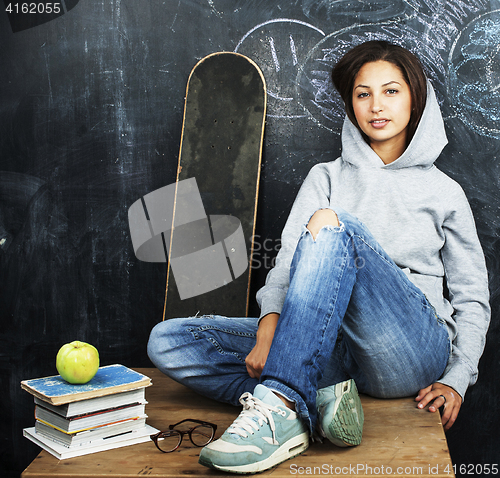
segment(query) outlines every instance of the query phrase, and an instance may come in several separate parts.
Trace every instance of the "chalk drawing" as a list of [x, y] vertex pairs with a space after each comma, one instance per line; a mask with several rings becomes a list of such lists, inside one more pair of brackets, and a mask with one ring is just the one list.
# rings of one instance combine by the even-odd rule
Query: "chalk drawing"
[[450, 116], [460, 116], [464, 124], [478, 133], [490, 137], [500, 137], [500, 118], [499, 47], [500, 16], [497, 11], [481, 15], [490, 5], [483, 0], [438, 0], [431, 2], [423, 0], [374, 0], [368, 1], [340, 0], [329, 2], [322, 0], [303, 0], [302, 5], [303, 14], [313, 22], [332, 20], [338, 29], [328, 34], [313, 24], [287, 18], [270, 20], [251, 29], [238, 43], [235, 50], [252, 58], [262, 69], [268, 85], [268, 116], [291, 119], [308, 117], [319, 126], [339, 135], [344, 115], [343, 105], [331, 82], [331, 68], [346, 51], [355, 45], [369, 40], [378, 39], [401, 45], [416, 54], [433, 84], [440, 104], [450, 110], [446, 100], [453, 102], [454, 111]]
[[249, 56], [259, 65], [266, 79], [268, 98], [268, 117], [285, 118], [290, 119], [304, 117], [308, 115], [299, 104], [295, 85], [295, 81], [301, 59], [305, 58], [309, 51], [325, 34], [322, 30], [310, 24], [296, 20], [283, 18], [285, 19], [275, 19], [258, 25], [245, 34], [237, 45], [234, 51]]
[[274, 45], [274, 40], [271, 36], [269, 39], [269, 43], [271, 48], [272, 57], [275, 65], [276, 72], [279, 72], [280, 70], [280, 66], [279, 61], [277, 55], [276, 49]]
[[403, 0], [339, 0], [335, 1], [313, 0], [302, 0], [302, 7], [303, 13], [310, 19], [317, 19], [324, 18], [333, 22], [337, 25], [342, 22], [342, 17], [347, 18], [351, 24], [354, 18], [356, 23], [372, 23], [385, 21], [391, 19], [406, 18], [409, 12], [416, 8], [410, 2]]
[[453, 43], [448, 60], [448, 91], [457, 117], [466, 125], [480, 135], [500, 139], [500, 9], [492, 12], [479, 16], [466, 26]]
[[297, 53], [295, 45], [295, 42], [292, 35], [289, 36], [290, 42], [290, 48], [292, 55], [293, 64], [295, 67], [298, 63]]

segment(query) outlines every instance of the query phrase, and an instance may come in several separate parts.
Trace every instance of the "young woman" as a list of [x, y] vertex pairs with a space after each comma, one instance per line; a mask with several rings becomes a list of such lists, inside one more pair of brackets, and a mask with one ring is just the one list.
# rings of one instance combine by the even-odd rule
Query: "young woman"
[[243, 404], [244, 410], [222, 437], [204, 448], [199, 455], [201, 464], [225, 471], [247, 473], [263, 471], [305, 450], [315, 430], [339, 446], [355, 445], [361, 441], [363, 414], [357, 390], [376, 397], [416, 396], [417, 406], [434, 412], [444, 406], [442, 420], [446, 430], [455, 422], [467, 387], [477, 380], [477, 365], [483, 349], [490, 314], [486, 266], [468, 202], [460, 186], [433, 165], [447, 142], [442, 117], [432, 88], [416, 58], [405, 49], [379, 40], [360, 44], [345, 55], [333, 69], [332, 79], [344, 102], [347, 114], [342, 133], [342, 156], [335, 161], [314, 165], [301, 187], [282, 234], [282, 247], [263, 287], [256, 296], [262, 311], [260, 319], [201, 317], [164, 321], [153, 329], [147, 351], [158, 369], [197, 391], [220, 401]]

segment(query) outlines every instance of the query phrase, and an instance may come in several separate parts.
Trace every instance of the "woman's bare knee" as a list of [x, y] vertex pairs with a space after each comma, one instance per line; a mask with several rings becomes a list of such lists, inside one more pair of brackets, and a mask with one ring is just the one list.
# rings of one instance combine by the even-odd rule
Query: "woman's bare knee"
[[312, 234], [314, 240], [322, 227], [329, 225], [336, 227], [340, 226], [339, 225], [338, 217], [334, 211], [330, 209], [320, 209], [314, 213], [309, 222], [307, 227]]

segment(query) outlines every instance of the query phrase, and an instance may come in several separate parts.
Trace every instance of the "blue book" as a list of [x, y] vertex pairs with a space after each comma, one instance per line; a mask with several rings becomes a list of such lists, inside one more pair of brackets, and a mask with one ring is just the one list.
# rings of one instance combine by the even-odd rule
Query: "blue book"
[[146, 387], [152, 384], [150, 378], [140, 373], [130, 369], [122, 365], [116, 364], [115, 365], [105, 366], [99, 368], [95, 376], [87, 384], [71, 384], [65, 381], [60, 375], [21, 381], [21, 387], [36, 397], [53, 405], [60, 405], [77, 401], [109, 395], [125, 391], [133, 390]]

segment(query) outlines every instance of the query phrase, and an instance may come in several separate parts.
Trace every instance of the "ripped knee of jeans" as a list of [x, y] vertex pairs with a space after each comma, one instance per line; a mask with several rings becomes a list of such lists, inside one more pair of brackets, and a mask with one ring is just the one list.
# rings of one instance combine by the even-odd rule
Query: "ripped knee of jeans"
[[306, 227], [310, 231], [315, 241], [318, 234], [321, 229], [326, 228], [330, 230], [339, 230], [339, 227], [343, 229], [336, 213], [331, 209], [319, 209], [312, 215]]

